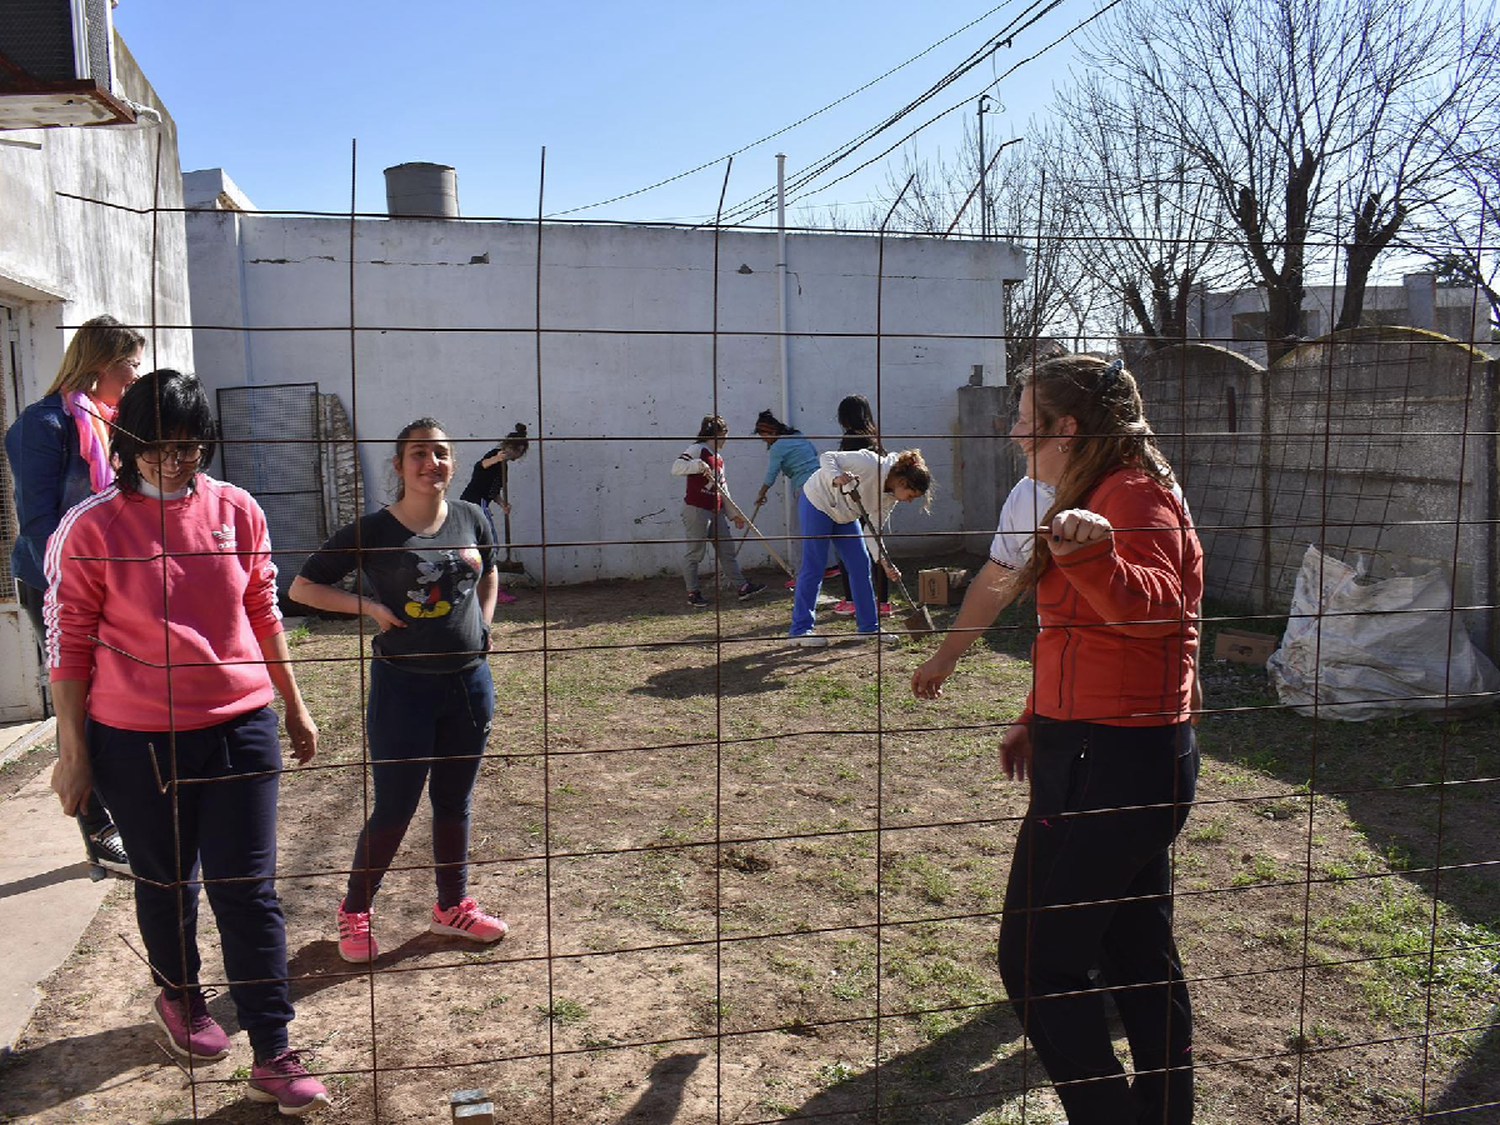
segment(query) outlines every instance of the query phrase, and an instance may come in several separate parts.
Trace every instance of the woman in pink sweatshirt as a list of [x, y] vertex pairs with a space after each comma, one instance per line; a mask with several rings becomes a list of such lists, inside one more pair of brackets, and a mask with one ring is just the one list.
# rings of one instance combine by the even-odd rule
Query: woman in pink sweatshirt
[[278, 1103], [282, 1114], [301, 1115], [328, 1103], [326, 1091], [288, 1047], [289, 1000], [284, 920], [275, 885], [277, 791], [282, 760], [272, 690], [283, 697], [292, 755], [305, 764], [315, 753], [318, 732], [298, 692], [277, 607], [274, 566], [264, 513], [247, 493], [200, 472], [213, 453], [216, 426], [198, 379], [165, 369], [141, 378], [120, 400], [111, 444], [119, 463], [114, 483], [67, 512], [45, 551], [47, 654], [58, 719], [58, 758], [51, 784], [71, 816], [96, 787], [113, 811], [136, 872], [136, 918], [159, 992], [151, 1012], [176, 1054], [201, 1064], [229, 1054], [226, 1032], [210, 1017], [198, 982], [197, 905], [200, 878], [218, 921], [230, 994], [255, 1055], [247, 1090], [251, 1099]]

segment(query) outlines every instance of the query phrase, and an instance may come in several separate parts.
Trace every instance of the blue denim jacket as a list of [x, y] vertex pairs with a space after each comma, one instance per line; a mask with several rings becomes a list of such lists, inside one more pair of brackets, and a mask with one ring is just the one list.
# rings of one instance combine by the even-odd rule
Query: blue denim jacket
[[64, 410], [60, 394], [51, 394], [26, 408], [5, 434], [5, 451], [10, 464], [19, 532], [10, 560], [14, 577], [39, 591], [48, 588], [43, 563], [47, 540], [66, 512], [93, 492], [88, 464], [82, 455], [76, 423]]

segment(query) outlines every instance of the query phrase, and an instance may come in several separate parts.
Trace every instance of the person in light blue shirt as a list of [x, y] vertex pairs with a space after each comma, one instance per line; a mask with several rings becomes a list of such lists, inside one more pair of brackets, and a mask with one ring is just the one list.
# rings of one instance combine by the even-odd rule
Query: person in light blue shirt
[[819, 454], [810, 441], [797, 430], [777, 419], [770, 410], [764, 410], [758, 415], [754, 433], [769, 445], [768, 468], [762, 485], [756, 497], [756, 505], [764, 504], [768, 491], [778, 476], [784, 474], [790, 481], [794, 490], [798, 491], [819, 467]]
[[[819, 453], [808, 439], [798, 430], [781, 421], [769, 410], [763, 410], [756, 419], [755, 432], [769, 447], [768, 468], [755, 502], [757, 507], [764, 504], [769, 490], [779, 475], [785, 475], [791, 483], [794, 495], [799, 495], [804, 484], [819, 468]], [[825, 577], [832, 577], [840, 572], [834, 564], [831, 569], [825, 571]], [[834, 555], [831, 546], [824, 567], [833, 562]], [[787, 587], [791, 588], [796, 584], [794, 579], [787, 582]]]

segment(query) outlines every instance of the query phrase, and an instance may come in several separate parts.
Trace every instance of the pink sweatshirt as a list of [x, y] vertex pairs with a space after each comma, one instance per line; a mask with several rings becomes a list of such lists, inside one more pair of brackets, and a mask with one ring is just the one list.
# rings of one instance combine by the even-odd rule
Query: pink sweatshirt
[[281, 631], [269, 537], [263, 512], [248, 492], [200, 473], [195, 492], [163, 502], [112, 486], [71, 508], [48, 541], [44, 562], [49, 586], [44, 605], [50, 680], [89, 681], [88, 715], [105, 725], [137, 731], [190, 730], [211, 726], [270, 703], [273, 693], [258, 642]]

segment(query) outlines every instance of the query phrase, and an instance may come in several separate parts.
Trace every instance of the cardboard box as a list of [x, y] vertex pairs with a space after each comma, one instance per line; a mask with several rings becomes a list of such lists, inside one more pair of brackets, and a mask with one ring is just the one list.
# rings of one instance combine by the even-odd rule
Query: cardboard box
[[935, 568], [920, 571], [918, 575], [918, 600], [920, 604], [945, 606], [959, 604], [962, 600], [964, 591], [970, 580], [970, 576], [966, 570], [959, 568]]
[[1235, 629], [1223, 629], [1218, 632], [1213, 655], [1216, 659], [1263, 666], [1279, 646], [1279, 638], [1274, 635]]

